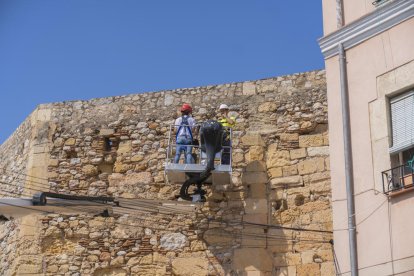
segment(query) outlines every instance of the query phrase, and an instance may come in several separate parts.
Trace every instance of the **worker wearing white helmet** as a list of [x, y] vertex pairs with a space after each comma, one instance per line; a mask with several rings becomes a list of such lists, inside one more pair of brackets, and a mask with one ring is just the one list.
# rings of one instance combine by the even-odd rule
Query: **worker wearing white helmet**
[[219, 119], [218, 121], [225, 127], [234, 127], [235, 123], [235, 117], [231, 116], [230, 118], [229, 113], [229, 109], [228, 105], [224, 104], [221, 104], [219, 108], [220, 114]]
[[228, 105], [224, 104], [221, 104], [219, 108], [220, 114], [218, 121], [218, 122], [222, 124], [222, 126], [226, 128], [225, 134], [224, 135], [222, 144], [224, 147], [223, 149], [221, 163], [225, 165], [231, 164], [230, 163], [230, 150], [231, 146], [230, 133], [230, 129], [234, 127], [236, 122], [236, 118], [233, 116], [229, 116], [229, 109]]

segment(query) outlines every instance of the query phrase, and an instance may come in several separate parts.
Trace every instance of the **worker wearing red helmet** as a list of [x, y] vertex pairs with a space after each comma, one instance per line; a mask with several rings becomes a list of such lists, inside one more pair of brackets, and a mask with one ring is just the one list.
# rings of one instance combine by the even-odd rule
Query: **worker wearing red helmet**
[[185, 163], [189, 164], [194, 162], [192, 155], [193, 133], [196, 123], [194, 118], [190, 116], [192, 113], [192, 108], [188, 103], [184, 103], [180, 109], [182, 116], [176, 119], [175, 123], [176, 135], [176, 154], [174, 159], [174, 163], [178, 163], [180, 159], [182, 153], [184, 153], [185, 159]]

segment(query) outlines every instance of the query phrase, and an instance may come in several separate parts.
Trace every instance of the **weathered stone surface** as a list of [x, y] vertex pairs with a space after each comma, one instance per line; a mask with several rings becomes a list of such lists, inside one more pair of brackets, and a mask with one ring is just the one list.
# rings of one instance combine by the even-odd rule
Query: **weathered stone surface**
[[260, 183], [267, 183], [268, 181], [268, 177], [267, 173], [263, 172], [244, 172], [242, 178], [242, 182], [247, 185], [255, 184]]
[[269, 169], [268, 174], [269, 172], [270, 178], [274, 178], [283, 176], [282, 167], [275, 167], [277, 168], [273, 168]]
[[297, 133], [284, 133], [280, 134], [280, 140], [283, 142], [298, 141], [299, 137], [299, 134]]
[[290, 150], [290, 157], [292, 160], [296, 159], [305, 158], [307, 155], [306, 149], [304, 148], [300, 148], [298, 149], [294, 149]]
[[277, 178], [272, 179], [271, 182], [272, 188], [275, 188], [279, 186], [288, 185], [302, 185], [303, 183], [303, 179], [302, 177], [297, 175], [298, 176], [293, 176]]
[[119, 145], [117, 152], [119, 154], [123, 154], [130, 153], [132, 150], [132, 145], [131, 141], [122, 141]]
[[266, 166], [264, 162], [262, 161], [253, 161], [248, 163], [245, 169], [246, 172], [265, 172], [266, 170]]
[[268, 206], [267, 205], [267, 200], [265, 199], [259, 199], [247, 198], [249, 199], [245, 199], [244, 203], [245, 207], [244, 209], [246, 214], [252, 214], [267, 213]]
[[183, 248], [186, 244], [187, 243], [187, 239], [186, 236], [180, 233], [173, 233], [169, 234], [166, 234], [161, 237], [160, 242], [160, 246], [165, 249], [168, 250], [175, 250]]
[[263, 273], [270, 272], [272, 271], [272, 260], [271, 255], [268, 250], [261, 248], [257, 248], [253, 250], [249, 248], [243, 249], [235, 249], [234, 254], [234, 266], [237, 272], [242, 275], [249, 271], [259, 271]]
[[317, 172], [321, 172], [325, 170], [325, 166], [324, 164], [325, 162], [323, 158], [312, 158], [314, 159], [309, 159], [302, 161], [298, 163], [298, 168], [299, 174], [303, 175]]
[[258, 106], [258, 112], [272, 112], [276, 111], [279, 106], [279, 104], [275, 102], [266, 102]]
[[297, 266], [297, 275], [300, 276], [317, 276], [321, 275], [319, 264], [312, 263], [314, 264], [306, 264]]
[[82, 168], [82, 172], [87, 176], [94, 176], [98, 175], [98, 170], [96, 166], [92, 165], [86, 165]]
[[297, 165], [293, 165], [289, 166], [285, 166], [282, 168], [283, 176], [288, 176], [297, 175], [298, 173]]
[[71, 146], [75, 145], [76, 141], [76, 139], [74, 138], [70, 138], [66, 140], [65, 143], [66, 146]]
[[100, 135], [105, 136], [109, 136], [114, 134], [115, 132], [115, 130], [113, 129], [101, 129], [99, 133]]
[[249, 150], [246, 155], [246, 161], [248, 162], [259, 161], [263, 160], [264, 155], [264, 151], [263, 147], [259, 146], [251, 146], [249, 149]]
[[237, 237], [232, 233], [219, 228], [212, 228], [204, 232], [203, 237], [207, 244], [210, 245], [219, 246], [232, 245]]
[[285, 150], [279, 150], [275, 149], [275, 147], [271, 145], [268, 150], [267, 154], [267, 158], [266, 162], [267, 168], [279, 167], [286, 166], [291, 164], [289, 151]]
[[327, 146], [324, 146], [320, 147], [308, 147], [307, 150], [308, 154], [310, 157], [319, 156], [328, 156], [329, 154], [329, 147]]
[[207, 275], [208, 273], [207, 271], [209, 263], [208, 259], [200, 257], [189, 257], [185, 258], [177, 258], [172, 261], [172, 270], [175, 276], [176, 275], [188, 276], [199, 275]]
[[313, 135], [303, 135], [299, 136], [299, 145], [301, 148], [306, 147], [319, 147], [324, 145], [324, 139], [322, 135], [323, 134], [315, 134]]
[[102, 252], [100, 255], [99, 259], [102, 261], [109, 261], [111, 260], [111, 256], [109, 252]]
[[99, 268], [95, 270], [94, 275], [105, 276], [124, 276], [128, 275], [127, 271], [125, 269], [109, 267], [107, 268]]
[[250, 82], [244, 82], [243, 85], [243, 95], [255, 95], [256, 93], [256, 87], [254, 83]]
[[114, 259], [110, 261], [111, 265], [112, 266], [121, 266], [123, 265], [125, 261], [124, 256], [119, 256]]
[[258, 132], [247, 132], [241, 139], [241, 141], [244, 145], [249, 146], [263, 146], [264, 144], [264, 142], [261, 136]]
[[321, 274], [319, 275], [324, 276], [328, 276], [335, 275], [336, 272], [335, 271], [334, 263], [332, 262], [325, 262], [327, 263], [322, 263], [321, 266], [320, 270]]

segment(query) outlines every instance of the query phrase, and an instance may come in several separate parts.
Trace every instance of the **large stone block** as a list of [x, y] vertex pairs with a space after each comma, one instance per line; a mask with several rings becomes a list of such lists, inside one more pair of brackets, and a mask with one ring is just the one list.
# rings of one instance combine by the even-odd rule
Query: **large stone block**
[[319, 156], [328, 156], [329, 154], [329, 147], [327, 146], [323, 146], [319, 147], [308, 147], [307, 150], [308, 154], [310, 157]]
[[277, 168], [273, 168], [269, 169], [268, 174], [269, 172], [270, 178], [275, 178], [283, 176], [282, 167], [275, 167]]
[[321, 172], [325, 170], [325, 162], [324, 158], [320, 157], [318, 158], [309, 159], [299, 162], [298, 165], [298, 170], [301, 175], [309, 174], [317, 172]]
[[177, 258], [172, 261], [172, 270], [174, 275], [190, 276], [197, 275], [208, 275], [208, 271], [209, 261], [207, 258], [201, 257], [187, 257], [183, 258]]
[[264, 172], [266, 171], [266, 167], [265, 162], [261, 161], [254, 161], [249, 163], [248, 163], [245, 169], [246, 172]]
[[115, 130], [113, 129], [101, 129], [99, 133], [101, 136], [109, 136], [114, 134], [115, 132]]
[[268, 177], [267, 173], [263, 172], [244, 172], [242, 176], [242, 183], [246, 185], [248, 185], [260, 183], [267, 183], [268, 181]]
[[232, 233], [224, 230], [220, 228], [212, 228], [204, 232], [203, 237], [203, 238], [209, 246], [230, 246], [236, 241], [236, 237], [235, 233]]
[[187, 243], [187, 237], [184, 235], [180, 233], [170, 233], [162, 236], [160, 240], [160, 246], [165, 249], [171, 251], [171, 250], [175, 250], [183, 248]]
[[297, 159], [304, 158], [307, 156], [307, 153], [305, 148], [301, 148], [297, 149], [294, 149], [290, 150], [290, 158], [293, 160]]
[[299, 147], [303, 148], [306, 147], [319, 147], [324, 145], [324, 139], [322, 134], [316, 134], [312, 135], [303, 135], [299, 136]]
[[281, 134], [280, 135], [280, 141], [285, 142], [289, 142], [298, 141], [299, 137], [299, 134], [297, 133], [283, 133]]
[[266, 197], [267, 188], [266, 190], [267, 184], [263, 183], [255, 183], [253, 184], [248, 184], [247, 189], [248, 195], [246, 195], [250, 198], [261, 199], [267, 198]]
[[258, 132], [247, 132], [241, 139], [242, 144], [246, 146], [264, 146], [265, 143], [264, 142], [261, 136]]
[[272, 271], [272, 256], [271, 252], [265, 249], [261, 248], [243, 248], [239, 249], [234, 249], [234, 260], [233, 262], [234, 268], [238, 273], [238, 275], [242, 275], [249, 271], [260, 271], [263, 273]]
[[279, 178], [275, 178], [271, 180], [271, 184], [272, 188], [275, 188], [286, 185], [288, 186], [295, 185], [301, 185], [303, 184], [303, 180], [302, 176], [297, 175], [295, 176], [283, 177]]
[[[265, 248], [267, 243], [266, 239], [264, 238], [265, 236], [264, 229], [259, 227], [246, 224], [243, 229], [242, 232], [242, 247], [260, 247]], [[262, 238], [257, 238], [259, 237], [264, 237]]]
[[286, 166], [282, 168], [283, 174], [283, 176], [288, 176], [297, 175], [298, 173], [297, 165], [292, 165], [290, 166]]
[[266, 162], [267, 168], [280, 167], [291, 165], [290, 156], [289, 151], [285, 150], [278, 150], [273, 148], [275, 147], [269, 147], [269, 149], [268, 149]]
[[245, 211], [246, 214], [254, 214], [267, 213], [268, 211], [268, 201], [265, 199], [253, 199], [247, 198], [249, 199], [245, 199], [244, 203]]
[[243, 220], [244, 222], [260, 224], [267, 224], [268, 222], [268, 214], [247, 214], [243, 215]]
[[264, 150], [262, 146], [251, 146], [245, 157], [247, 162], [259, 161], [263, 160], [264, 154]]

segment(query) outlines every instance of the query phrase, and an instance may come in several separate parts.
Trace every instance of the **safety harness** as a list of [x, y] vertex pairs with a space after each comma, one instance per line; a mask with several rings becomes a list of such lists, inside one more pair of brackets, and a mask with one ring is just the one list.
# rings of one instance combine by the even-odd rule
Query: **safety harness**
[[189, 116], [187, 115], [185, 115], [181, 117], [182, 119], [181, 123], [177, 131], [176, 135], [176, 139], [177, 141], [180, 132], [183, 127], [184, 129], [184, 134], [187, 138], [187, 133], [186, 131], [187, 129], [191, 140], [193, 140], [193, 137], [191, 129], [189, 126], [188, 120]]

